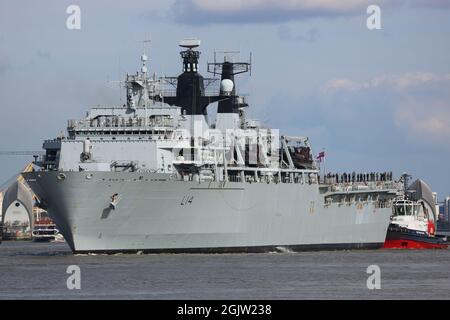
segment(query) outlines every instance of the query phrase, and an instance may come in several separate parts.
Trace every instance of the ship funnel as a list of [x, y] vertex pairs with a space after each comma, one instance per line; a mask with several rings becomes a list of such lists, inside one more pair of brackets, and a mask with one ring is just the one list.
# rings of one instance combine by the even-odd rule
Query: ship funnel
[[[222, 52], [214, 52], [214, 62], [208, 64], [208, 71], [216, 76], [217, 75], [221, 75], [220, 95], [237, 96], [235, 81], [235, 75], [245, 73], [251, 71], [251, 54], [250, 56], [250, 60], [246, 62], [238, 62], [234, 61], [233, 56], [238, 56], [240, 52], [234, 51], [226, 51]], [[240, 106], [237, 102], [237, 99], [227, 99], [218, 102], [218, 113], [239, 113]], [[218, 62], [218, 53], [223, 57], [222, 62]]]
[[[200, 40], [194, 39], [184, 39], [179, 42], [179, 46], [183, 48], [184, 50], [180, 52], [183, 63], [183, 73], [178, 76], [176, 80], [176, 96], [168, 95], [163, 96], [164, 102], [171, 105], [175, 105], [181, 107], [182, 114], [191, 115], [207, 115], [207, 106], [212, 103], [221, 99], [221, 97], [217, 95], [206, 95], [205, 90], [205, 79], [199, 72], [199, 62], [200, 52], [194, 49], [200, 46]], [[211, 79], [207, 79], [209, 84]]]

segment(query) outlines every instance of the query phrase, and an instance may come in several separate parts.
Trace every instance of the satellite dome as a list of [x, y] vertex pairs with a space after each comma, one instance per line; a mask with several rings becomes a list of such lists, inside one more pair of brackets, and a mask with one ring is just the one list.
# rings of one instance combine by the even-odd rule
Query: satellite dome
[[223, 81], [222, 79], [220, 86], [220, 90], [222, 93], [229, 94], [233, 91], [234, 85], [233, 81], [229, 79], [224, 79]]

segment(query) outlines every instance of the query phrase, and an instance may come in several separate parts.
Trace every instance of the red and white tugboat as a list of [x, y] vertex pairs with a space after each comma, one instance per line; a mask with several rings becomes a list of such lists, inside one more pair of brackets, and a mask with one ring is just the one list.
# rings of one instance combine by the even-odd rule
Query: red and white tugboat
[[55, 241], [58, 236], [59, 232], [56, 225], [46, 212], [40, 209], [36, 208], [34, 214], [36, 219], [34, 225], [32, 232], [32, 240], [35, 242], [42, 242]]
[[408, 249], [446, 249], [450, 243], [448, 241], [446, 237], [436, 235], [436, 227], [437, 216], [435, 202], [430, 187], [423, 181], [419, 179], [407, 187], [408, 174], [404, 174], [402, 178], [404, 185], [404, 194], [394, 201], [393, 206], [393, 213], [383, 248]]

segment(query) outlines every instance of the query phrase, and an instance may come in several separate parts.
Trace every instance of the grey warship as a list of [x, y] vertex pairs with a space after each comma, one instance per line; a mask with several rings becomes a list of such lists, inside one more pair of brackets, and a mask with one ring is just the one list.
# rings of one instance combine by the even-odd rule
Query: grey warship
[[[128, 101], [124, 106], [93, 107], [83, 119], [68, 121], [67, 135], [43, 142], [45, 154], [34, 162], [35, 170], [22, 175], [38, 197], [40, 206], [47, 210], [74, 253], [94, 252], [253, 252], [367, 248], [380, 248], [384, 243], [392, 209], [392, 201], [399, 189], [391, 179], [363, 179], [358, 175], [342, 177], [329, 175], [322, 177], [307, 137], [281, 136], [277, 130], [264, 127], [260, 122], [247, 118], [248, 98], [240, 95], [234, 76], [251, 70], [251, 61], [239, 62], [226, 55], [206, 65], [213, 78], [205, 78], [199, 73], [200, 41], [186, 38], [180, 42], [183, 71], [178, 77], [149, 76], [147, 54], [143, 52], [141, 70], [127, 76], [123, 83]], [[212, 103], [218, 103], [215, 123], [210, 123], [207, 110]]]

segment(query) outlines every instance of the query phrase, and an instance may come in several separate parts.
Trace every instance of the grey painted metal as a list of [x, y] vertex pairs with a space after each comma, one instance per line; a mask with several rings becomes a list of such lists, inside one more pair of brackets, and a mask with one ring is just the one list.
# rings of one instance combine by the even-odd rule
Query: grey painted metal
[[[317, 185], [299, 184], [234, 183], [196, 182], [173, 181], [168, 174], [132, 173], [110, 173], [100, 172], [92, 174], [75, 172], [64, 172], [65, 180], [58, 179], [59, 172], [31, 172], [23, 175], [39, 197], [49, 204], [48, 210], [72, 249], [76, 251], [119, 251], [153, 249], [225, 248], [242, 247], [309, 245], [332, 244], [351, 244], [362, 246], [366, 244], [380, 244], [384, 243], [392, 207], [377, 208], [377, 202], [371, 200], [364, 203], [333, 203], [326, 205]], [[119, 192], [122, 198], [115, 209], [110, 208], [110, 195]], [[389, 198], [389, 191], [379, 193]]]
[[[259, 248], [288, 247], [344, 248], [381, 246], [384, 242], [391, 213], [391, 201], [397, 190], [396, 184], [374, 182], [359, 184], [320, 184], [314, 160], [310, 160], [307, 167], [295, 166], [289, 153], [288, 140], [301, 142], [309, 148], [308, 138], [290, 137], [278, 137], [277, 130], [263, 128], [259, 121], [246, 118], [244, 110], [230, 118], [219, 118], [215, 126], [210, 126], [205, 115], [183, 115], [180, 107], [169, 106], [160, 100], [164, 95], [164, 79], [148, 78], [145, 54], [142, 72], [126, 77], [127, 106], [122, 107], [99, 107], [91, 109], [85, 119], [68, 121], [68, 136], [45, 141], [43, 146], [47, 153], [37, 163], [36, 171], [22, 174], [47, 210], [74, 252], [147, 250], [166, 251], [189, 251], [202, 249], [216, 251], [255, 251]], [[233, 131], [231, 135], [216, 138], [229, 130]], [[247, 159], [254, 157], [255, 163]]]

